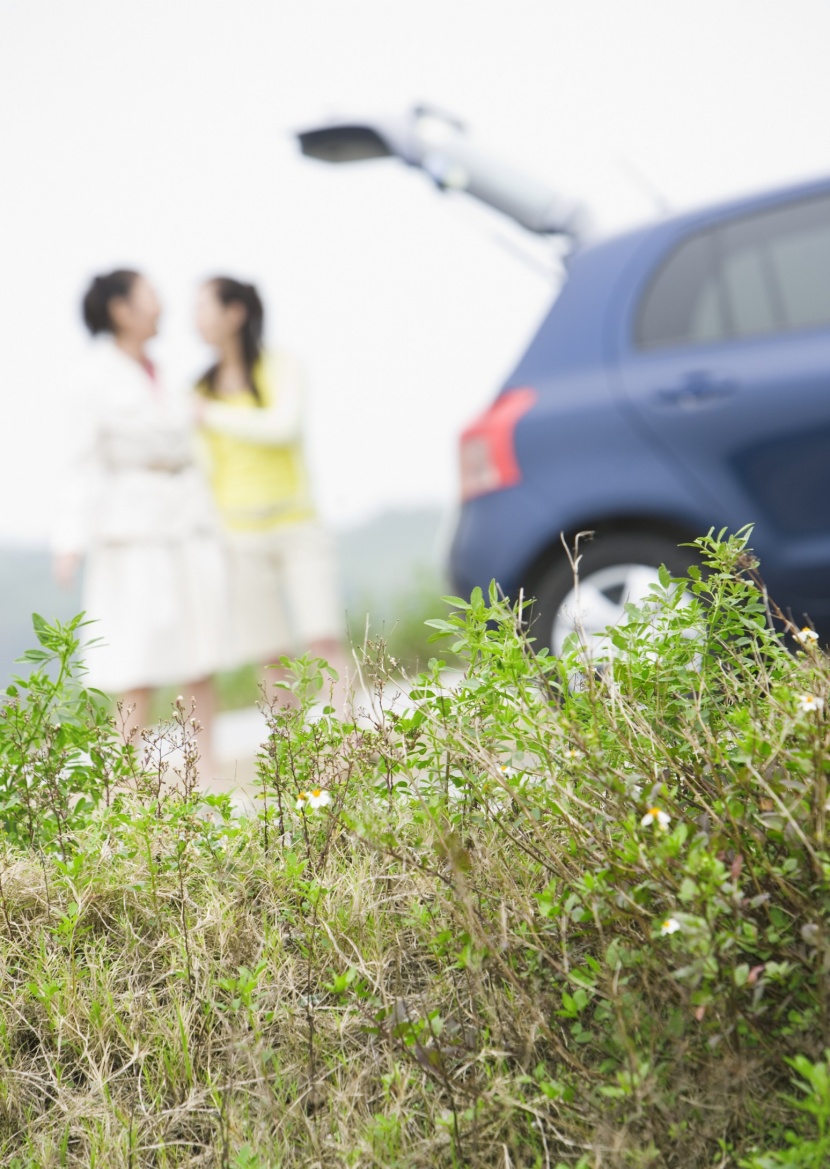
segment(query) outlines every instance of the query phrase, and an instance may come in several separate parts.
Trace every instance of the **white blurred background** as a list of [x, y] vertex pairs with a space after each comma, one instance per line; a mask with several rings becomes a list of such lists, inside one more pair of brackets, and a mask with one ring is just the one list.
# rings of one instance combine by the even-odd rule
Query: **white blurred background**
[[310, 453], [321, 512], [337, 526], [353, 525], [389, 508], [450, 507], [454, 499], [456, 433], [493, 396], [551, 300], [552, 282], [516, 257], [519, 233], [458, 197], [440, 196], [423, 177], [389, 160], [338, 168], [302, 159], [290, 134], [330, 114], [401, 112], [415, 101], [433, 101], [464, 119], [483, 141], [588, 205], [603, 232], [656, 215], [661, 198], [674, 208], [829, 171], [830, 7], [824, 0], [588, 0], [514, 0], [510, 5], [492, 0], [317, 0], [312, 4], [261, 0], [0, 0], [0, 315], [3, 413], [0, 428], [0, 541], [43, 542], [59, 478], [56, 469], [72, 371], [85, 342], [76, 306], [90, 274], [119, 265], [139, 266], [156, 282], [167, 308], [155, 354], [176, 380], [192, 377], [207, 360], [191, 333], [191, 299], [200, 278], [222, 270], [260, 283], [270, 312], [270, 337], [303, 356], [311, 379]]

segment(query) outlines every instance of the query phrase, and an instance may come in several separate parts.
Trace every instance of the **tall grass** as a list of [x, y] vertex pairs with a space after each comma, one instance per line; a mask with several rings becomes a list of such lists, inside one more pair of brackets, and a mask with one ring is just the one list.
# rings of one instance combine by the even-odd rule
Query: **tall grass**
[[[55, 693], [19, 690], [7, 697], [0, 719], [5, 835], [0, 862], [0, 1163], [11, 1166], [398, 1166], [670, 1167], [824, 1165], [830, 1124], [828, 975], [827, 700], [828, 660], [805, 633], [794, 653], [775, 629], [743, 539], [700, 542], [706, 569], [679, 585], [668, 578], [614, 635], [614, 659], [591, 662], [575, 635], [560, 660], [534, 653], [519, 615], [495, 596], [456, 600], [454, 614], [432, 621], [466, 663], [461, 684], [448, 691], [440, 659], [423, 671], [406, 712], [391, 714], [379, 700], [358, 723], [307, 717], [327, 678], [319, 664], [300, 658], [293, 683], [298, 706], [272, 708], [259, 761], [259, 814], [239, 817], [227, 799], [197, 791], [190, 713], [179, 707], [157, 733], [148, 763], [107, 735], [95, 700], [69, 672]], [[88, 796], [79, 812], [69, 799], [60, 834], [48, 819], [56, 779], [74, 769]], [[20, 728], [55, 726], [59, 706], [77, 721], [69, 740], [49, 746]], [[363, 672], [380, 694], [389, 670], [382, 646], [367, 654]], [[41, 631], [57, 654], [71, 659], [73, 630]]]

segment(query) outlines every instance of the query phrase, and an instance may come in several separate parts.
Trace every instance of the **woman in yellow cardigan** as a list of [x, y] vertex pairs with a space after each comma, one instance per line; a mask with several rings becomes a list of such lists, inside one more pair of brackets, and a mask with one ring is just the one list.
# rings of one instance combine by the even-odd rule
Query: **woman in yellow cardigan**
[[200, 289], [195, 320], [201, 337], [215, 351], [216, 359], [199, 381], [196, 389], [202, 400], [200, 423], [209, 461], [209, 474], [226, 538], [229, 559], [232, 664], [272, 663], [282, 656], [305, 652], [324, 658], [342, 675], [344, 664], [342, 645], [343, 622], [338, 597], [332, 541], [315, 513], [304, 455], [302, 436], [303, 378], [298, 363], [289, 353], [262, 350], [264, 307], [255, 287], [222, 275], [207, 281]]

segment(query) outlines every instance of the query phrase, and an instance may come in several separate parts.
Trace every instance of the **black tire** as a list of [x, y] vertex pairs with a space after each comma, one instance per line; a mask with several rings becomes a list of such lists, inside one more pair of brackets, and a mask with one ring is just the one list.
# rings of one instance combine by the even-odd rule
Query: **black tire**
[[[699, 561], [694, 549], [681, 547], [670, 537], [660, 534], [633, 531], [629, 532], [598, 533], [593, 539], [579, 542], [579, 574], [581, 582], [586, 582], [595, 574], [618, 567], [635, 565], [655, 571], [664, 564], [673, 576], [684, 576], [689, 566]], [[554, 635], [554, 627], [563, 604], [574, 586], [573, 570], [563, 552], [540, 573], [528, 591], [528, 595], [535, 598], [529, 617], [529, 630], [537, 648], [547, 647], [551, 652], [558, 652]]]

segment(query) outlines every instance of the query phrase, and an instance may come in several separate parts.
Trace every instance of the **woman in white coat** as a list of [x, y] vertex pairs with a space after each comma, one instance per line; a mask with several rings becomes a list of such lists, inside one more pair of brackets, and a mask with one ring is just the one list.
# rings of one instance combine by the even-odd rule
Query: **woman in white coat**
[[83, 300], [83, 318], [94, 339], [75, 413], [78, 430], [61, 496], [54, 540], [56, 577], [65, 585], [72, 580], [85, 553], [84, 610], [95, 623], [89, 635], [103, 643], [88, 650], [89, 684], [121, 696], [139, 729], [147, 725], [152, 689], [169, 684], [180, 685], [187, 701], [194, 697], [200, 722], [208, 728], [213, 714], [212, 674], [221, 666], [224, 649], [224, 566], [209, 490], [194, 460], [192, 403], [186, 395], [177, 400], [163, 387], [145, 346], [156, 333], [161, 309], [155, 291], [141, 273], [119, 270], [94, 279]]

